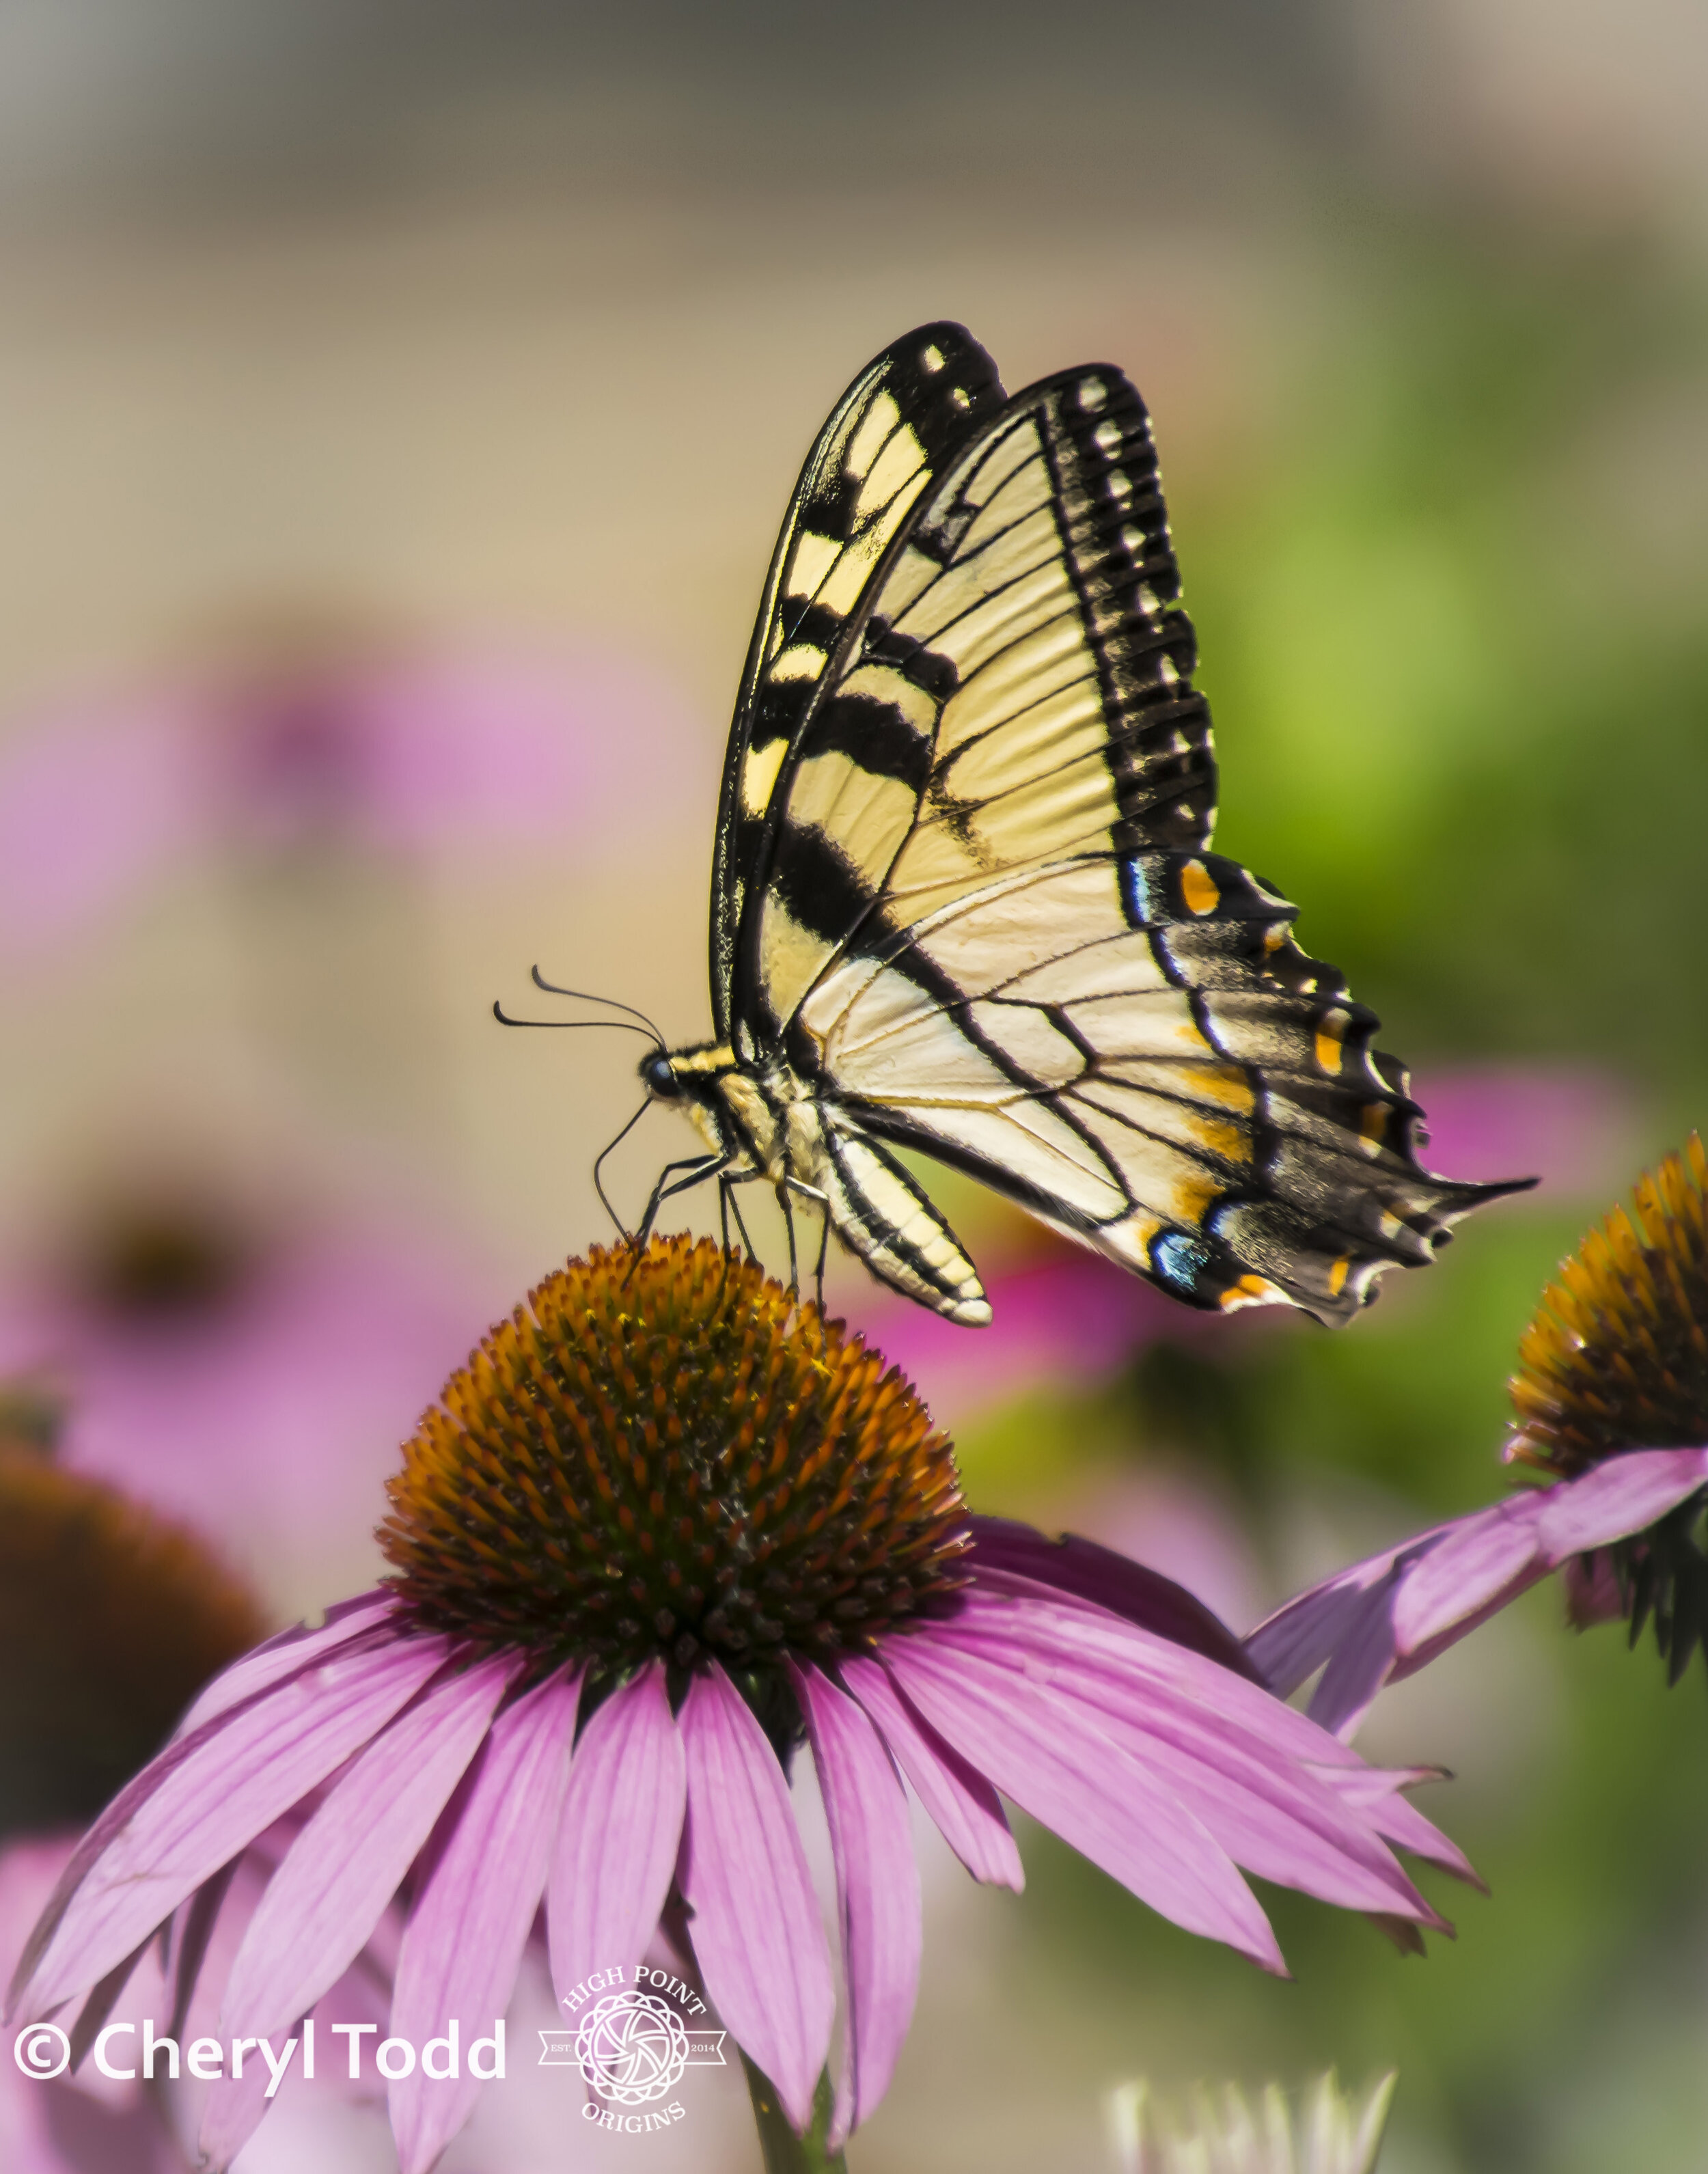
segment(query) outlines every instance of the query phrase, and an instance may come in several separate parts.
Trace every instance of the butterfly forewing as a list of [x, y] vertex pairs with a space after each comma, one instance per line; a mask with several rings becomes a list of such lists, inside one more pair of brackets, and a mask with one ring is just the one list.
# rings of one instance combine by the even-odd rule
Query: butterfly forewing
[[776, 785], [849, 623], [879, 563], [940, 468], [982, 416], [1002, 406], [1003, 393], [991, 357], [959, 327], [946, 323], [923, 327], [878, 356], [851, 385], [820, 434], [802, 473], [773, 555], [727, 752], [715, 852], [711, 910], [711, 984], [718, 1036], [748, 1039], [759, 995], [751, 971], [743, 973], [743, 931], [764, 881]]

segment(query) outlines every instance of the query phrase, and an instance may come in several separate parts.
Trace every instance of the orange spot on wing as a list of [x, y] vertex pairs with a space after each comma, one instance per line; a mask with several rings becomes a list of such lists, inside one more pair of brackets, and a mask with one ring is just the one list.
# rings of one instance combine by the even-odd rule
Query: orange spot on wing
[[1254, 1274], [1244, 1276], [1221, 1295], [1219, 1304], [1222, 1310], [1231, 1312], [1245, 1306], [1285, 1301], [1285, 1294], [1268, 1279]]
[[1346, 1014], [1331, 1010], [1322, 1017], [1316, 1028], [1315, 1047], [1316, 1059], [1321, 1069], [1330, 1074], [1337, 1073], [1341, 1067], [1344, 1034], [1348, 1022]]
[[1203, 862], [1193, 860], [1184, 864], [1180, 872], [1180, 889], [1182, 898], [1188, 909], [1196, 915], [1206, 915], [1214, 911], [1220, 900], [1219, 890]]
[[1180, 1074], [1182, 1086], [1189, 1094], [1213, 1101], [1239, 1114], [1250, 1114], [1255, 1106], [1256, 1094], [1242, 1071], [1232, 1066], [1209, 1067], [1197, 1066], [1183, 1068]]

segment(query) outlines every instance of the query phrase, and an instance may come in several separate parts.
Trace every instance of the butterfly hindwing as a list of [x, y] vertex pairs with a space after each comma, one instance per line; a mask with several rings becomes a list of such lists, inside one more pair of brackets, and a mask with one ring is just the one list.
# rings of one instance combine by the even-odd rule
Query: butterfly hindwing
[[1130, 857], [1089, 856], [1007, 879], [943, 907], [881, 956], [850, 950], [813, 989], [799, 1014], [824, 1090], [867, 1129], [959, 1167], [1193, 1304], [1225, 1306], [1284, 1300], [1332, 1320], [1355, 1311], [1381, 1267], [1426, 1262], [1445, 1224], [1485, 1196], [1484, 1188], [1448, 1185], [1418, 1168], [1403, 1075], [1370, 1046], [1375, 1018], [1344, 995], [1338, 975], [1299, 952], [1288, 933], [1292, 909], [1229, 860], [1154, 850]]

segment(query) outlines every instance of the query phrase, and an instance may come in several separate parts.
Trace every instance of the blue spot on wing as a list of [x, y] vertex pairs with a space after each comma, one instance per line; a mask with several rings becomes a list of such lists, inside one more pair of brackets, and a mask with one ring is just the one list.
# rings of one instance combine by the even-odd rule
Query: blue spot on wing
[[1195, 1294], [1201, 1273], [1209, 1263], [1210, 1250], [1203, 1242], [1173, 1230], [1158, 1238], [1150, 1248], [1154, 1270], [1163, 1281], [1189, 1297]]

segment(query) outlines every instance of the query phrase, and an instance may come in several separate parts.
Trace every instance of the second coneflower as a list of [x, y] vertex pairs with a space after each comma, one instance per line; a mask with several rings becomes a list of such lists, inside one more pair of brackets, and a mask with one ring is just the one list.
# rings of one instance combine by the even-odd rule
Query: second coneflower
[[[922, 1935], [904, 1777], [975, 1877], [1019, 1887], [1022, 1874], [1000, 1791], [1170, 1917], [1281, 1971], [1275, 1939], [1239, 1867], [1405, 1929], [1441, 1923], [1399, 1868], [1391, 1842], [1466, 1872], [1462, 1858], [1397, 1792], [1412, 1776], [1377, 1771], [1257, 1684], [1231, 1636], [1177, 1587], [1105, 1550], [968, 1516], [950, 1451], [907, 1384], [862, 1344], [711, 1244], [671, 1240], [571, 1263], [489, 1335], [408, 1444], [383, 1534], [392, 1582], [242, 1659], [203, 1695], [167, 1751], [113, 1804], [84, 1843], [21, 1965], [14, 2001], [33, 2016], [84, 1993], [195, 1896], [250, 1839], [289, 1813], [304, 1820], [246, 1932], [226, 1983], [221, 2031], [261, 2038], [289, 2031], [347, 1967], [400, 1889], [409, 1912], [396, 1967], [390, 2029], [413, 2045], [503, 2015], [543, 1896], [552, 1975], [561, 1996], [596, 1971], [638, 1963], [665, 1920], [757, 2076], [755, 2101], [806, 2129], [830, 2047], [839, 1966], [846, 2017], [824, 2141], [832, 2153], [883, 2095], [911, 2017]], [[403, 2174], [422, 2174], [469, 2112], [479, 2078], [427, 2083], [418, 2070], [388, 2087]], [[840, 1907], [833, 1959], [789, 1800], [791, 1760], [809, 1745], [828, 1817]], [[228, 2106], [219, 2131], [221, 2164], [242, 2139]]]
[[1708, 1634], [1708, 1563], [1699, 1537], [1708, 1497], [1708, 1155], [1696, 1135], [1636, 1184], [1633, 1211], [1617, 1206], [1561, 1267], [1521, 1344], [1521, 1369], [1511, 1384], [1516, 1422], [1503, 1452], [1507, 1462], [1549, 1479], [1352, 1566], [1289, 1602], [1251, 1635], [1246, 1650], [1267, 1681], [1284, 1695], [1322, 1669], [1308, 1711], [1326, 1726], [1349, 1737], [1381, 1685], [1413, 1674], [1552, 1571], [1563, 1571], [1571, 1619], [1580, 1625], [1627, 1619], [1633, 1644], [1650, 1621], [1674, 1682]]

